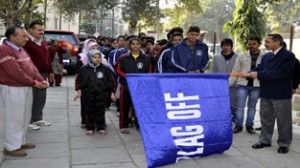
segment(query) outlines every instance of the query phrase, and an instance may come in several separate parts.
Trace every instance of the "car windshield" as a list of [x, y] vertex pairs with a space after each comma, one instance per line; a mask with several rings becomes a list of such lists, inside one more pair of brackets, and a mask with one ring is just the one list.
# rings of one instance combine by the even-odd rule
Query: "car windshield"
[[64, 40], [68, 41], [74, 45], [76, 46], [80, 46], [79, 45], [75, 38], [73, 34], [64, 34], [50, 33], [46, 33], [44, 34], [44, 38], [47, 42], [51, 42], [50, 41], [55, 39], [56, 40]]

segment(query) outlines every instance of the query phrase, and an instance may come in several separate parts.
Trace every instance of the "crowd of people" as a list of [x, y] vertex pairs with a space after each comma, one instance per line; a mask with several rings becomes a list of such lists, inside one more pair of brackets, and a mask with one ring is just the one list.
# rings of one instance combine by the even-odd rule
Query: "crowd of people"
[[[101, 37], [85, 39], [78, 64], [78, 70], [75, 81], [75, 86], [77, 93], [74, 99], [80, 99], [81, 109], [81, 128], [85, 129], [87, 135], [92, 135], [96, 132], [106, 136], [105, 110], [113, 103], [117, 108], [117, 114], [119, 118], [119, 128], [121, 133], [130, 134], [129, 127], [135, 127], [139, 131], [139, 126], [126, 80], [126, 75], [132, 73], [203, 73], [208, 67], [209, 63], [208, 46], [200, 39], [200, 28], [196, 26], [191, 26], [184, 35], [183, 28], [177, 27], [172, 28], [165, 39], [155, 41], [153, 37], [147, 36], [144, 32], [137, 35], [121, 35], [116, 38]], [[213, 56], [210, 73], [228, 73], [233, 74], [229, 79], [229, 86], [231, 111], [234, 124], [233, 133], [238, 133], [242, 131], [245, 125], [247, 132], [251, 134], [255, 134], [254, 121], [258, 100], [260, 99], [261, 132], [258, 143], [253, 144], [252, 148], [257, 149], [271, 146], [275, 120], [277, 119], [279, 136], [277, 142], [279, 146], [278, 153], [287, 153], [292, 140], [292, 121], [291, 98], [299, 84], [299, 63], [294, 54], [285, 48], [282, 36], [278, 34], [270, 34], [265, 37], [264, 42], [266, 48], [270, 52], [262, 52], [259, 48], [262, 42], [260, 38], [254, 36], [248, 39], [247, 44], [248, 50], [239, 54], [233, 51], [233, 41], [229, 38], [224, 38], [221, 42], [222, 51]], [[48, 44], [43, 38], [44, 26], [42, 22], [36, 21], [31, 23], [27, 31], [20, 27], [15, 26], [7, 29], [5, 36], [9, 39], [0, 48], [0, 90], [5, 110], [5, 131], [4, 154], [14, 156], [26, 156], [25, 149], [32, 149], [36, 145], [26, 142], [26, 130], [39, 130], [41, 126], [51, 126], [50, 122], [43, 119], [43, 109], [45, 105], [47, 88], [51, 86], [61, 86], [63, 71], [62, 54], [66, 52], [57, 40], [53, 40]], [[244, 110], [247, 103], [246, 119], [244, 122]]]

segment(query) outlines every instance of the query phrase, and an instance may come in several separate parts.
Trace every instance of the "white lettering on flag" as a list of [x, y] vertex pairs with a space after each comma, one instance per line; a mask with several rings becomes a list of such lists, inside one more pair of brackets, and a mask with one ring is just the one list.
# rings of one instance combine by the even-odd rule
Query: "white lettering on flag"
[[[199, 154], [203, 154], [204, 148], [204, 142], [201, 142], [202, 139], [204, 139], [204, 129], [202, 125], [183, 125], [179, 126], [173, 127], [170, 130], [171, 134], [174, 138], [174, 142], [176, 145], [181, 147], [181, 150], [177, 152], [177, 161], [184, 158], [188, 158]], [[201, 117], [200, 104], [194, 102], [200, 99], [198, 95], [186, 96], [181, 92], [177, 94], [177, 97], [171, 97], [171, 93], [165, 93], [164, 95], [166, 106], [168, 119], [173, 120], [180, 120], [180, 123], [184, 123], [183, 120], [196, 119]], [[194, 151], [184, 151], [184, 147], [192, 147], [196, 147]]]
[[184, 132], [183, 127], [175, 127], [171, 128], [171, 132], [173, 136], [186, 136], [199, 135], [203, 133], [203, 127], [200, 125], [196, 125], [192, 126], [185, 126], [185, 130]]

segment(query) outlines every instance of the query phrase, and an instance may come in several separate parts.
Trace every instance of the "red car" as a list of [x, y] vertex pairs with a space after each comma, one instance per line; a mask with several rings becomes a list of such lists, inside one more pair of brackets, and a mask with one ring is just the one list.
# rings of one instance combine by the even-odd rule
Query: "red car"
[[44, 38], [48, 43], [52, 40], [57, 40], [61, 43], [62, 47], [67, 48], [67, 52], [64, 54], [63, 55], [64, 68], [66, 69], [68, 74], [75, 74], [79, 58], [79, 54], [81, 51], [80, 41], [79, 41], [77, 37], [72, 31], [54, 30], [45, 30], [44, 34]]

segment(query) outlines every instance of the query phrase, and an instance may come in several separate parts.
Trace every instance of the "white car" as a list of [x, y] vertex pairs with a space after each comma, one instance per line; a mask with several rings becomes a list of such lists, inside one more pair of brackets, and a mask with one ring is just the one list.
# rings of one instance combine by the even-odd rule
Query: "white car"
[[215, 54], [213, 50], [214, 49], [214, 45], [212, 44], [207, 44], [209, 49], [209, 54], [213, 56], [214, 55], [219, 53], [223, 50], [222, 49], [220, 45], [221, 44], [216, 44], [215, 47]]
[[0, 40], [0, 47], [6, 39], [6, 37], [1, 37]]

